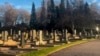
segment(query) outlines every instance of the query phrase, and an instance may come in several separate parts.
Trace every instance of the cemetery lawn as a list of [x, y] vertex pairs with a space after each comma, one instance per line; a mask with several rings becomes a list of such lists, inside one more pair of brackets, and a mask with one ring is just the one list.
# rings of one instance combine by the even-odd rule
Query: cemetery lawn
[[68, 44], [63, 44], [58, 46], [52, 47], [47, 47], [37, 51], [27, 52], [29, 53], [22, 54], [19, 56], [46, 56], [60, 50], [66, 48], [76, 45], [80, 44], [91, 41], [96, 40], [94, 39], [87, 39], [83, 40], [77, 40], [79, 41], [72, 42]]

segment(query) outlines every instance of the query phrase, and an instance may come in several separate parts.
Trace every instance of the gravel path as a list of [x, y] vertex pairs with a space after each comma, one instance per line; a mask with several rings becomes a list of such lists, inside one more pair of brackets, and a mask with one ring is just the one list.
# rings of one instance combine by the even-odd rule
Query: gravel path
[[95, 40], [97, 41], [94, 41], [82, 44], [71, 47], [63, 49], [63, 50], [56, 52], [50, 55], [47, 56], [100, 56], [100, 40]]

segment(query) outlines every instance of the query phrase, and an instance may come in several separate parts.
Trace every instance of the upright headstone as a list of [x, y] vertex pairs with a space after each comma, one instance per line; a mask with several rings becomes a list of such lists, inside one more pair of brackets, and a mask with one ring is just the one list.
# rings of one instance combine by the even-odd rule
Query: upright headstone
[[54, 36], [54, 42], [56, 42], [58, 38], [56, 37], [58, 37], [57, 34], [56, 30], [55, 29], [54, 34], [55, 38]]
[[26, 33], [25, 36], [25, 40], [29, 39], [28, 38], [28, 33]]
[[47, 37], [49, 34], [47, 30], [46, 33]]
[[0, 40], [2, 40], [2, 34], [0, 32]]
[[54, 37], [52, 31], [51, 34], [51, 39], [55, 38]]
[[26, 32], [23, 32], [23, 36], [25, 40], [26, 37]]
[[21, 35], [21, 31], [19, 29], [18, 33], [19, 37]]
[[18, 37], [18, 41], [22, 41], [21, 40], [22, 35], [21, 37], [22, 33], [20, 29], [18, 32], [18, 36], [17, 34]]
[[67, 42], [66, 37], [66, 29], [64, 29], [63, 32], [64, 42]]
[[41, 29], [39, 32], [39, 43], [40, 45], [44, 44], [43, 41], [43, 33]]
[[52, 31], [51, 36], [51, 37], [49, 41], [51, 43], [53, 43], [54, 36]]
[[25, 32], [23, 32], [21, 38], [21, 43], [22, 49], [24, 47], [25, 43]]
[[67, 29], [65, 30], [66, 42], [69, 43], [69, 35], [68, 37], [69, 33], [68, 35], [68, 30]]
[[32, 38], [34, 37], [32, 36], [33, 34], [32, 30], [30, 30], [30, 34], [28, 35], [30, 35], [30, 39], [33, 40]]
[[75, 28], [74, 33], [76, 36], [76, 30]]
[[16, 35], [14, 30], [12, 34], [12, 39], [16, 39]]
[[65, 42], [66, 40], [65, 33], [65, 29], [63, 29], [62, 35], [63, 39], [62, 37], [62, 42]]
[[73, 35], [74, 39], [78, 39], [77, 33], [75, 28], [74, 30], [74, 34]]
[[85, 30], [85, 36], [86, 38], [88, 34]]
[[19, 35], [18, 37], [18, 34], [15, 34], [15, 38], [18, 39]]
[[37, 35], [36, 34], [36, 30], [33, 30], [33, 40], [35, 40]]
[[5, 32], [3, 30], [2, 32], [2, 40], [4, 40], [5, 36]]
[[82, 32], [79, 33], [80, 39], [82, 39]]
[[12, 29], [10, 29], [10, 35], [12, 35]]
[[93, 37], [93, 31], [91, 29], [91, 37]]
[[6, 41], [8, 40], [8, 31], [5, 31], [5, 35], [4, 38], [5, 36], [4, 41]]

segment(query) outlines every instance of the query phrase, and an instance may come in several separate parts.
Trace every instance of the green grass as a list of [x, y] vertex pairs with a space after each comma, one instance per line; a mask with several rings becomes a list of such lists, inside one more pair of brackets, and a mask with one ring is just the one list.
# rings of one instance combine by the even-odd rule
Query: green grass
[[[34, 51], [20, 55], [21, 56], [47, 56], [49, 54], [53, 53], [62, 49], [70, 47], [76, 45], [90, 41], [92, 40], [87, 40], [88, 39], [84, 40], [81, 40], [69, 43], [70, 44], [64, 44], [59, 46], [51, 47], [47, 47], [37, 51]], [[95, 39], [91, 39], [93, 40]]]

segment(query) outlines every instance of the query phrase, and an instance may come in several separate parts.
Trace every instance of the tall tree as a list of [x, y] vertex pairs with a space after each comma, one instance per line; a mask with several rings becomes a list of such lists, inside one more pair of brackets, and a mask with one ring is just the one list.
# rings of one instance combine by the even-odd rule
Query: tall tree
[[87, 24], [84, 24], [86, 27], [91, 29], [92, 27], [93, 29], [94, 22], [94, 18], [92, 13], [90, 12], [92, 12], [90, 8], [88, 3], [86, 2], [84, 6], [84, 11], [85, 15], [84, 16], [86, 19], [85, 23]]
[[49, 0], [48, 2], [47, 11], [48, 15], [47, 16], [48, 20], [48, 24], [47, 29], [51, 31], [54, 27], [55, 25], [55, 7], [54, 0]]
[[40, 25], [41, 23], [40, 27], [44, 28], [45, 26], [46, 14], [45, 1], [43, 0], [41, 9], [40, 18]]
[[72, 21], [71, 17], [72, 19], [72, 7], [69, 0], [66, 0], [66, 17], [69, 17], [66, 19], [68, 19], [67, 23], [68, 22], [71, 24], [70, 20], [71, 21]]
[[75, 7], [80, 7], [80, 5], [84, 4], [84, 1], [82, 0], [74, 0], [74, 3]]
[[65, 2], [64, 4], [65, 0], [61, 0], [60, 8], [62, 13], [66, 12], [64, 11], [65, 9]]
[[60, 7], [60, 21], [61, 25], [60, 25], [62, 29], [64, 27], [63, 23], [64, 23], [66, 13], [65, 12], [65, 0], [61, 0]]
[[32, 7], [31, 15], [30, 22], [30, 28], [32, 29], [36, 29], [37, 25], [36, 18], [35, 6], [33, 2]]
[[55, 24], [56, 22], [55, 27], [56, 29], [60, 28], [59, 24], [61, 23], [58, 23], [60, 18], [60, 10], [59, 6], [54, 7], [56, 8], [56, 12], [55, 10], [56, 14], [56, 18], [55, 21], [56, 19]]

